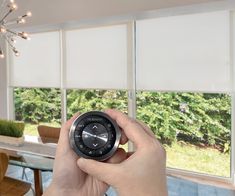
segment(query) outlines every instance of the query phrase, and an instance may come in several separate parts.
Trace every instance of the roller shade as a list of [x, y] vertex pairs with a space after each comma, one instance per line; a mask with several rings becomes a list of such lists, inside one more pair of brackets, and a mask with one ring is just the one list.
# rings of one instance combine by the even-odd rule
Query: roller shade
[[60, 87], [61, 81], [61, 74], [60, 69], [61, 71], [60, 56], [60, 37], [59, 32], [49, 32], [45, 33], [31, 34], [31, 40], [27, 41], [19, 39], [15, 45], [17, 49], [20, 53], [20, 57], [15, 57], [11, 51], [8, 52], [12, 55], [10, 63], [10, 86], [27, 87]]
[[103, 27], [74, 30], [66, 32], [66, 64], [65, 71], [66, 69], [65, 88], [96, 89], [127, 89], [127, 81], [126, 77], [127, 73], [127, 29], [126, 25], [115, 25], [113, 26], [107, 26]]
[[224, 92], [229, 91], [231, 87], [230, 80], [229, 45], [229, 16], [227, 11], [220, 11], [219, 12], [203, 13], [197, 14], [176, 16], [146, 20], [137, 21], [136, 27], [137, 57], [137, 90], [143, 90], [178, 91], [189, 91]]

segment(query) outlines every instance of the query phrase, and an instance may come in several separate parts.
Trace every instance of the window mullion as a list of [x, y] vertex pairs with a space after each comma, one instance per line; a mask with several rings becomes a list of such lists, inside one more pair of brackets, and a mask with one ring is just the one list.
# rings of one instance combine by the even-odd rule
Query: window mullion
[[[136, 49], [135, 30], [135, 21], [128, 23], [127, 28], [127, 72], [128, 100], [128, 115], [133, 118], [136, 118], [136, 70]], [[132, 142], [129, 142], [128, 145], [128, 151], [132, 151], [134, 150], [134, 146]]]

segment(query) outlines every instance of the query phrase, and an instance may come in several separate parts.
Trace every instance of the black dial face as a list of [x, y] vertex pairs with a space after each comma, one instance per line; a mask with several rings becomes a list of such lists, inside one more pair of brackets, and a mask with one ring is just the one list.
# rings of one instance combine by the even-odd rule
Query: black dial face
[[82, 134], [82, 139], [85, 145], [90, 148], [93, 149], [98, 149], [104, 146], [105, 146], [108, 141], [108, 132], [104, 126], [102, 124], [98, 123], [93, 123], [89, 124], [83, 129]]
[[110, 157], [116, 150], [118, 146], [120, 137], [120, 132], [118, 127], [114, 121], [104, 113], [100, 112], [90, 112], [82, 115], [77, 118], [73, 124], [70, 131], [70, 141], [73, 148], [78, 155], [88, 158], [91, 158], [99, 160], [104, 160]]

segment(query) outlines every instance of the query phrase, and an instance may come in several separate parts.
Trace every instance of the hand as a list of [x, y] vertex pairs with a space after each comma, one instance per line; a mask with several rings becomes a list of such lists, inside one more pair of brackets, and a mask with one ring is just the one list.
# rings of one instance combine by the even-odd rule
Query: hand
[[128, 139], [132, 141], [136, 147], [136, 151], [128, 155], [125, 160], [118, 164], [104, 163], [93, 160], [90, 160], [82, 158], [78, 159], [77, 164], [83, 171], [91, 176], [112, 186], [117, 190], [119, 196], [133, 195], [138, 196], [148, 195], [149, 196], [163, 196], [167, 195], [166, 180], [166, 170], [165, 172], [166, 158], [165, 152], [161, 144], [157, 140], [152, 132], [144, 123], [136, 121], [132, 119], [120, 112], [113, 110], [107, 110], [106, 112], [111, 118], [115, 120], [125, 133]]
[[[71, 195], [84, 196], [99, 196], [103, 195], [107, 190], [109, 186], [105, 182], [101, 181], [95, 177], [89, 175], [83, 171], [77, 166], [76, 162], [79, 157], [76, 154], [71, 148], [69, 142], [69, 131], [72, 124], [75, 119], [79, 114], [78, 113], [64, 124], [61, 129], [59, 141], [58, 142], [53, 171], [53, 177], [52, 182], [44, 194], [50, 196], [56, 195], [57, 196], [62, 195], [66, 195], [73, 196]], [[114, 156], [107, 161], [110, 163], [118, 163], [126, 158], [126, 154], [124, 150], [118, 149]], [[126, 143], [127, 141], [126, 137], [123, 133], [122, 136], [121, 143]]]

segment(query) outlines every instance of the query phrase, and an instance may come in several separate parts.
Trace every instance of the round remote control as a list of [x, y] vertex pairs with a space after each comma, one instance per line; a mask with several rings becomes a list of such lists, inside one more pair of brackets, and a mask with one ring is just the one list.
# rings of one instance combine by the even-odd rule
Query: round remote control
[[81, 157], [103, 161], [109, 158], [114, 154], [118, 147], [121, 135], [120, 130], [116, 122], [112, 119], [105, 113], [97, 111], [92, 111], [83, 114], [77, 117], [71, 126], [69, 136], [72, 149]]

